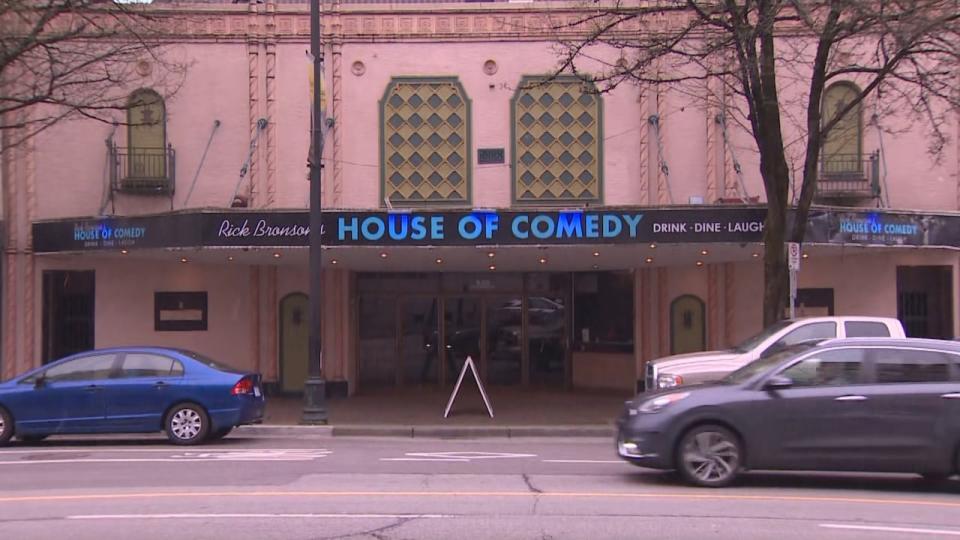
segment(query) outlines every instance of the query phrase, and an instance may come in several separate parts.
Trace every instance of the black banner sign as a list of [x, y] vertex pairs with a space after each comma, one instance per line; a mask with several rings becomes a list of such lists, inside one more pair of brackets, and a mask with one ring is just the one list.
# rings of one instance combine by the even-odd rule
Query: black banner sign
[[815, 243], [874, 245], [945, 246], [960, 246], [960, 219], [956, 216], [905, 214], [899, 214], [880, 212], [834, 212], [815, 210], [809, 214], [805, 241]]
[[34, 252], [86, 251], [106, 249], [113, 250], [128, 248], [186, 247], [198, 245], [201, 214], [171, 214], [170, 215], [133, 217], [107, 217], [96, 219], [67, 220], [33, 223]]

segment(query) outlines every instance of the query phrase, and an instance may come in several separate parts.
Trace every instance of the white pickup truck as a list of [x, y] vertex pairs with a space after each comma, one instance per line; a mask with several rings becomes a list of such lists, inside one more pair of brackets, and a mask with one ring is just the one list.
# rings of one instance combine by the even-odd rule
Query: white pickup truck
[[763, 356], [774, 353], [792, 344], [815, 339], [853, 337], [889, 337], [902, 338], [906, 335], [899, 320], [892, 318], [853, 316], [831, 316], [781, 320], [729, 350], [713, 351], [668, 356], [648, 362], [645, 369], [645, 390], [653, 390], [716, 380], [746, 364]]

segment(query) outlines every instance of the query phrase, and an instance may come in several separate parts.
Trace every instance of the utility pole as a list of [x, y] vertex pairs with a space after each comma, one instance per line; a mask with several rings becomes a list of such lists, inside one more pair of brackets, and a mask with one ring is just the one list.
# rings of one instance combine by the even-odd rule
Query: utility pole
[[321, 11], [320, 0], [310, 0], [311, 34], [311, 52], [313, 67], [313, 87], [311, 125], [310, 173], [309, 234], [310, 251], [309, 258], [309, 308], [310, 313], [308, 375], [304, 387], [304, 403], [302, 424], [327, 424], [327, 416], [321, 335], [322, 331], [322, 198], [321, 180], [323, 147], [322, 75], [323, 50], [321, 44]]

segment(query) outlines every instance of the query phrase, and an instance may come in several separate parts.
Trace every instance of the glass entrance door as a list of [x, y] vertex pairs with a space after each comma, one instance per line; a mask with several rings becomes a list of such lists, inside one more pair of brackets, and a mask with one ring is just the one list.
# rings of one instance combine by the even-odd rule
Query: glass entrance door
[[518, 385], [522, 383], [523, 334], [522, 329], [522, 295], [489, 296], [486, 300], [486, 369], [487, 382], [492, 385]]
[[444, 299], [444, 344], [445, 362], [443, 368], [445, 373], [443, 379], [449, 383], [455, 382], [465, 361], [468, 356], [472, 357], [478, 372], [482, 374], [483, 370], [481, 362], [482, 303], [480, 296], [449, 296]]
[[569, 274], [529, 274], [526, 302], [526, 311], [527, 323], [526, 330], [529, 370], [529, 381], [531, 385], [563, 386], [568, 379], [568, 357], [567, 336], [568, 302], [570, 279]]
[[360, 387], [390, 386], [451, 385], [456, 381], [467, 357], [472, 357], [483, 383], [490, 385], [523, 385], [564, 387], [571, 379], [569, 349], [571, 310], [571, 273], [513, 273], [491, 274], [446, 273], [442, 274], [361, 274], [357, 279], [359, 294], [357, 349]]
[[400, 346], [402, 371], [402, 385], [435, 385], [440, 379], [438, 315], [439, 299], [435, 296], [402, 297], [400, 314], [401, 322], [401, 342]]
[[397, 380], [395, 363], [396, 355], [396, 301], [394, 297], [378, 295], [368, 295], [360, 297], [359, 308], [359, 320], [363, 322], [358, 327], [359, 382], [362, 388], [389, 386], [395, 385]]

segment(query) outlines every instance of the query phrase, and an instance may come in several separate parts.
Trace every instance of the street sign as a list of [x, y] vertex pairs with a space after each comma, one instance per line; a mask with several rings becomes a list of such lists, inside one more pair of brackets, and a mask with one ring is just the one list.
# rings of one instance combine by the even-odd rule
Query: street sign
[[787, 242], [788, 264], [790, 270], [795, 271], [799, 270], [800, 266], [801, 254], [800, 244], [795, 242]]

